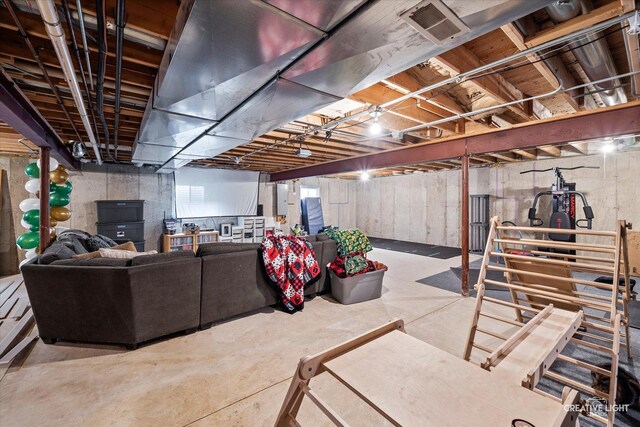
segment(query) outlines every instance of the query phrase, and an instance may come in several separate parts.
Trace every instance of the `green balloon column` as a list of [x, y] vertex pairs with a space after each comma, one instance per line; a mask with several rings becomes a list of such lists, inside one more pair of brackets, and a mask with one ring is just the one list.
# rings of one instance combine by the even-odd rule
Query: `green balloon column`
[[[25, 258], [20, 264], [20, 266], [37, 256], [37, 252], [40, 241], [39, 233], [40, 213], [40, 201], [38, 197], [39, 193], [41, 176], [40, 175], [40, 160], [36, 163], [29, 163], [25, 168], [24, 172], [31, 179], [24, 185], [30, 197], [20, 202], [19, 207], [23, 214], [21, 225], [28, 230], [17, 238], [16, 243], [19, 249], [26, 251]], [[69, 174], [53, 157], [50, 161], [50, 173], [48, 177], [50, 193], [49, 198], [50, 209], [51, 241], [56, 239], [54, 226], [59, 222], [70, 220], [71, 213], [68, 207], [73, 186], [69, 179]]]

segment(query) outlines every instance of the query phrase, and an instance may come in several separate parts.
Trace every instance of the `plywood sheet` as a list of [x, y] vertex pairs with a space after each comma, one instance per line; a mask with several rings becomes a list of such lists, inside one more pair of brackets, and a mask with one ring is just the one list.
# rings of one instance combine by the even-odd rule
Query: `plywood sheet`
[[537, 394], [428, 344], [401, 332], [391, 332], [325, 364], [327, 370], [375, 406], [389, 415], [400, 425], [450, 425], [465, 426], [510, 425], [513, 419], [524, 419], [534, 425], [552, 425], [561, 409], [562, 404]]

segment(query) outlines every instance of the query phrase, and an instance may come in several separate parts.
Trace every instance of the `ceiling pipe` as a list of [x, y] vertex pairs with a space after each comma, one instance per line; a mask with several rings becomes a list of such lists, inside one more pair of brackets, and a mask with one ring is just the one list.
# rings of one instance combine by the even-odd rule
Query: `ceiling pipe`
[[[575, 39], [569, 47], [587, 76], [591, 81], [601, 80], [618, 74], [607, 44], [602, 34], [593, 32], [580, 40]], [[559, 0], [545, 8], [552, 21], [556, 24], [564, 22], [592, 11], [591, 0]], [[627, 102], [627, 98], [623, 89], [619, 88], [620, 84], [619, 80], [610, 80], [596, 87], [603, 102], [608, 106]]]
[[[47, 32], [52, 42], [55, 51], [61, 64], [65, 77], [79, 113], [95, 155], [97, 164], [102, 165], [102, 159], [97, 141], [91, 126], [79, 86], [60, 20], [53, 0], [38, 0], [37, 3]], [[72, 125], [74, 123], [69, 119]]]
[[106, 1], [102, 0], [96, 0], [96, 10], [98, 25], [98, 47], [99, 51], [97, 77], [97, 84], [96, 97], [97, 111], [102, 125], [107, 156], [113, 161], [116, 160], [111, 156], [109, 130], [104, 114], [104, 81], [106, 70], [107, 41], [106, 16]]
[[[530, 101], [549, 97], [559, 93], [567, 92], [571, 91], [595, 84], [601, 84], [622, 78], [629, 77], [640, 73], [640, 72], [631, 72], [620, 75], [612, 76], [596, 81], [577, 85], [567, 88], [563, 88], [562, 82], [556, 74], [556, 77], [561, 84], [553, 90], [544, 94], [534, 96], [521, 100], [517, 100], [464, 113], [423, 124], [404, 129], [399, 132], [404, 133], [412, 132], [423, 129], [427, 127], [432, 127], [447, 122], [491, 111], [492, 110], [506, 107], [525, 101]], [[383, 133], [382, 137], [390, 135], [391, 134], [384, 135]]]
[[[406, 100], [450, 84], [459, 83], [471, 78], [480, 73], [491, 70], [518, 59], [541, 52], [553, 47], [607, 28], [611, 26], [622, 22], [633, 16], [635, 12], [631, 12], [626, 14], [612, 18], [608, 20], [587, 28], [583, 28], [572, 33], [516, 53], [512, 55], [446, 79], [391, 100], [377, 106], [384, 109]], [[305, 135], [339, 125], [343, 123], [369, 113], [371, 109], [365, 109], [365, 110], [337, 119], [331, 121], [325, 124], [309, 129]], [[261, 152], [269, 150], [293, 140], [293, 138], [291, 138], [256, 150], [241, 157], [243, 159]], [[575, 86], [567, 90], [577, 89]], [[383, 137], [383, 135], [377, 137]]]
[[23, 38], [42, 73], [47, 83], [49, 88], [53, 93], [57, 103], [60, 107], [71, 126], [78, 139], [82, 139], [63, 102], [56, 87], [53, 83], [38, 53], [31, 42], [29, 37], [17, 15], [14, 7], [11, 1], [8, 0], [4, 2], [12, 17], [17, 27], [20, 34]]
[[[162, 38], [133, 28], [126, 28], [124, 34], [124, 39], [132, 42], [155, 50], [164, 51], [167, 42]], [[97, 19], [90, 11], [86, 13], [82, 12], [81, 0], [76, 0], [76, 9], [71, 12], [72, 18], [77, 21], [81, 30], [84, 46], [89, 46], [85, 43], [87, 38], [85, 29], [97, 30]], [[13, 0], [15, 7], [19, 10], [26, 13], [39, 14], [38, 10], [32, 8], [30, 0]], [[88, 61], [89, 54], [88, 50], [85, 50], [85, 55]], [[110, 29], [107, 31], [112, 34], [115, 33]], [[93, 91], [93, 80], [90, 87]], [[92, 69], [89, 65], [87, 71]]]
[[121, 87], [122, 57], [123, 55], [123, 42], [125, 22], [125, 0], [117, 0], [116, 11], [116, 19], [115, 23], [116, 27], [116, 55], [115, 86], [115, 104], [114, 108], [115, 112], [114, 135], [114, 145], [116, 160], [117, 158], [118, 148], [120, 109]]
[[94, 90], [93, 78], [87, 41], [84, 19], [84, 15], [82, 11], [81, 0], [76, 0], [76, 7], [79, 25], [81, 33], [81, 37], [83, 45], [83, 49], [87, 66], [87, 70], [89, 78], [89, 82], [91, 90]]
[[[67, 0], [63, 0], [62, 3], [63, 10], [65, 15], [71, 41], [72, 48], [76, 55], [76, 61], [77, 61], [84, 90], [92, 120], [94, 129], [98, 129], [97, 123], [93, 107], [93, 103], [84, 73], [84, 69], [78, 46], [76, 39], [70, 12]], [[100, 141], [98, 134], [96, 137], [99, 145]]]

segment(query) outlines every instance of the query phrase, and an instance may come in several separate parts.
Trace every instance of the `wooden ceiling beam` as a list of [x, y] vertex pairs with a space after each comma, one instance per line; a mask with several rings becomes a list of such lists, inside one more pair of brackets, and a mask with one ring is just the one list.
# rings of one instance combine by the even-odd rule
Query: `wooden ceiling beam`
[[[280, 127], [268, 133], [281, 136], [286, 135], [288, 136], [303, 135], [306, 141], [311, 140], [323, 143], [327, 143], [346, 144], [347, 147], [359, 147], [367, 149], [371, 147], [374, 139], [375, 141], [375, 148], [395, 148], [402, 145], [401, 143], [387, 138], [372, 138], [367, 134], [367, 130], [356, 128], [363, 133], [351, 135], [346, 135], [337, 131], [332, 132], [331, 136], [327, 141], [325, 133], [311, 134], [305, 134], [306, 130], [298, 128]], [[356, 129], [354, 126], [350, 130]]]
[[511, 151], [524, 159], [531, 160], [536, 160], [537, 158], [537, 154], [535, 149], [529, 150], [519, 149], [515, 149]]
[[[30, 62], [22, 60], [13, 60], [6, 69], [14, 73], [22, 73], [33, 76], [41, 76], [42, 72], [35, 62]], [[151, 92], [152, 87], [146, 83], [128, 80], [125, 76], [122, 76], [122, 85], [121, 90], [148, 98]], [[54, 77], [61, 80], [66, 79], [60, 67], [45, 66], [47, 72], [50, 77]], [[115, 90], [115, 79], [107, 74], [105, 77], [104, 88], [111, 90]], [[80, 82], [81, 77], [79, 72], [76, 68], [76, 76]], [[7, 63], [7, 61], [0, 57], [0, 63]]]
[[[37, 78], [29, 74], [22, 73], [11, 69], [7, 69], [8, 74], [15, 80], [19, 80], [38, 89], [40, 88], [39, 85], [48, 85], [48, 84], [42, 75]], [[139, 91], [132, 92], [127, 89], [129, 88], [122, 88], [122, 97], [121, 99], [123, 103], [129, 102], [142, 103], [146, 102], [150, 93], [147, 93], [146, 96], [140, 94]], [[68, 86], [66, 81], [60, 78], [50, 76], [50, 79], [56, 88], [68, 91]], [[115, 89], [111, 87], [112, 88], [105, 88], [104, 92], [106, 96], [115, 96]]]
[[495, 157], [491, 157], [487, 155], [479, 155], [471, 157], [485, 164], [493, 164], [497, 163], [497, 159], [496, 161]]
[[[423, 124], [424, 124], [443, 118], [429, 111], [417, 107], [415, 99], [409, 99], [405, 101], [394, 105], [383, 115], [391, 114]], [[397, 92], [379, 83], [349, 96], [349, 98], [357, 101], [374, 105], [378, 105], [395, 99], [399, 97]], [[455, 123], [445, 123], [434, 127], [450, 133], [455, 133], [456, 129]]]
[[[471, 71], [481, 66], [485, 65], [471, 50], [462, 45], [429, 60], [429, 62], [442, 68], [453, 76], [466, 72]], [[514, 101], [522, 99], [522, 94], [499, 74], [467, 80], [466, 81], [486, 93], [494, 99], [500, 104]], [[522, 120], [528, 121], [532, 119], [531, 115], [525, 112], [522, 105], [517, 104], [507, 107], [512, 111]]]
[[511, 128], [497, 130], [469, 135], [444, 138], [438, 141], [412, 145], [401, 148], [319, 164], [304, 168], [299, 168], [275, 174], [270, 177], [270, 181], [281, 181], [305, 177], [329, 175], [365, 169], [378, 169], [396, 165], [445, 160], [466, 155], [475, 156], [489, 152], [503, 151], [517, 149], [527, 149], [550, 145], [562, 145], [571, 142], [589, 140], [608, 136], [613, 137], [621, 135], [640, 133], [640, 100], [624, 104], [576, 113], [515, 125]]
[[[333, 136], [327, 141], [321, 134], [315, 135], [304, 135], [304, 143], [313, 143], [325, 146], [332, 146], [337, 148], [370, 151], [380, 150], [390, 148], [396, 148], [403, 145], [401, 144], [393, 143], [384, 139], [371, 138], [363, 135], [359, 138], [352, 138], [340, 136], [338, 137]], [[298, 135], [302, 135], [301, 131], [297, 132], [289, 129], [284, 129], [280, 128], [270, 132], [266, 135], [283, 139], [287, 139]], [[295, 141], [292, 141], [291, 144], [299, 144]]]
[[[526, 57], [546, 81], [550, 84], [552, 88], [558, 87], [560, 83], [553, 71], [545, 61], [541, 61], [537, 55], [531, 54]], [[519, 51], [523, 51], [527, 49], [527, 45], [521, 32], [514, 23], [510, 23], [501, 27], [501, 29], [508, 38], [509, 38]], [[564, 87], [571, 87], [576, 85], [576, 81], [566, 67], [560, 57], [554, 57], [547, 60], [552, 61], [557, 73], [561, 76]], [[564, 92], [559, 95], [568, 106], [574, 111], [580, 111], [578, 103], [573, 99], [569, 93]]]
[[[0, 28], [0, 39], [2, 43], [1, 53], [7, 56], [29, 61], [33, 61], [34, 59], [29, 51], [26, 47], [24, 42], [15, 31], [9, 30], [5, 28]], [[46, 65], [60, 68], [59, 61], [52, 47], [50, 41], [33, 37], [31, 41], [38, 53], [42, 62]], [[151, 82], [156, 73], [159, 63], [154, 65], [142, 65], [138, 63], [131, 63], [127, 61], [123, 61], [123, 77], [126, 78], [127, 74], [132, 72], [141, 73], [151, 76]], [[107, 56], [107, 74], [113, 76], [115, 73], [115, 58], [112, 56]], [[92, 61], [92, 69], [95, 75], [97, 61], [94, 61], [93, 58], [97, 59], [97, 55], [91, 55]]]
[[[137, 0], [126, 3], [126, 23], [127, 27], [143, 32], [147, 34], [168, 40], [170, 36], [179, 8], [179, 2], [175, 0]], [[96, 16], [94, 5], [91, 1], [82, 5], [83, 13]], [[113, 0], [107, 0], [107, 15], [110, 17], [115, 17], [116, 2]], [[73, 2], [70, 2], [69, 7], [75, 11], [75, 6]]]
[[561, 149], [560, 147], [552, 146], [540, 146], [539, 145], [538, 150], [542, 151], [551, 156], [556, 157], [560, 157], [561, 155]]
[[[29, 96], [29, 98], [34, 105], [41, 103], [58, 105], [57, 104], [53, 95], [41, 92], [37, 92], [27, 89], [23, 89], [23, 92]], [[136, 107], [121, 105], [122, 110], [121, 114], [141, 118], [144, 114], [144, 110], [140, 109], [140, 107]], [[70, 98], [66, 98], [62, 93], [61, 97], [65, 106], [73, 107], [75, 104]], [[105, 104], [104, 109], [105, 113], [115, 113], [114, 108]]]
[[[123, 42], [123, 62], [127, 62], [152, 67], [157, 67], [161, 60], [162, 56], [162, 52], [144, 47], [125, 39]], [[49, 37], [46, 33], [43, 21], [39, 15], [16, 11], [19, 19], [34, 45], [36, 44], [36, 39], [49, 43], [49, 49], [53, 49]], [[0, 27], [4, 30], [1, 32], [17, 32], [18, 28], [13, 21], [11, 16], [6, 8], [0, 8]], [[107, 40], [107, 46], [116, 46], [115, 37], [108, 33]], [[97, 56], [98, 48], [89, 42], [89, 50], [91, 54]], [[114, 49], [107, 51], [107, 56], [115, 59], [115, 52]], [[87, 28], [87, 33], [95, 37], [97, 33]], [[71, 37], [67, 33], [65, 27], [65, 34], [67, 38]]]
[[589, 143], [585, 141], [581, 142], [576, 142], [568, 144], [566, 148], [568, 148], [574, 151], [578, 154], [586, 155], [589, 154]]
[[515, 162], [518, 160], [514, 154], [512, 153], [499, 153], [489, 152], [488, 154], [500, 160], [502, 160], [506, 162]]
[[[421, 94], [422, 97], [427, 98], [426, 102], [438, 107], [453, 114], [459, 114], [465, 112], [462, 108], [454, 99], [443, 93], [439, 93], [435, 91], [428, 91]], [[419, 79], [412, 74], [411, 69], [408, 69], [385, 80], [391, 83], [399, 86], [410, 92], [414, 92], [423, 88], [427, 85], [420, 82]]]
[[547, 29], [540, 31], [533, 35], [524, 39], [527, 48], [531, 48], [572, 33], [580, 29], [591, 27], [607, 20], [625, 13], [624, 4], [619, 1], [614, 1], [595, 9], [590, 12], [576, 17]]
[[[341, 147], [334, 144], [331, 145], [327, 144], [325, 145], [313, 142], [310, 142], [302, 145], [306, 145], [313, 149], [319, 150], [326, 153], [339, 155], [343, 153], [347, 155], [357, 155], [365, 153], [375, 152], [375, 149], [360, 149], [345, 147]], [[268, 133], [266, 136], [255, 138], [253, 142], [262, 143], [266, 146], [288, 139], [285, 137], [275, 137]], [[277, 151], [278, 146], [267, 151]], [[295, 144], [289, 144], [288, 147], [291, 147]], [[286, 147], [282, 143], [280, 146]]]

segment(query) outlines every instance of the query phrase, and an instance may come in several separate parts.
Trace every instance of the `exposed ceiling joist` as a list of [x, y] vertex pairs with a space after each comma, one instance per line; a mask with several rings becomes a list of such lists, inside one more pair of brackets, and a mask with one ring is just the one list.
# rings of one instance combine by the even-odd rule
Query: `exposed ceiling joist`
[[629, 7], [629, 2], [614, 1], [591, 11], [557, 25], [553, 27], [539, 32], [525, 39], [525, 43], [528, 48], [534, 47], [544, 43], [569, 34], [582, 28], [587, 28], [605, 21], [609, 19], [627, 12], [625, 8]]
[[551, 156], [556, 157], [560, 157], [561, 155], [561, 150], [559, 147], [549, 146], [539, 146], [538, 149]]
[[[415, 99], [409, 99], [401, 103], [394, 105], [385, 115], [391, 114], [421, 123], [427, 123], [441, 119], [442, 117], [424, 109], [418, 108]], [[395, 99], [401, 96], [395, 91], [388, 88], [381, 84], [376, 84], [365, 89], [348, 97], [357, 101], [374, 105], [378, 105]], [[451, 133], [455, 133], [456, 129], [455, 123], [444, 123], [435, 127]]]
[[281, 181], [313, 176], [329, 175], [362, 170], [376, 169], [419, 162], [438, 161], [459, 157], [465, 155], [476, 155], [490, 152], [532, 148], [547, 145], [557, 145], [603, 137], [640, 133], [640, 100], [630, 103], [515, 125], [511, 128], [498, 130], [471, 135], [446, 138], [437, 142], [429, 142], [381, 152], [271, 174], [270, 181]]
[[[453, 76], [473, 70], [485, 64], [470, 50], [464, 46], [460, 46], [430, 60], [430, 62], [442, 68], [448, 72]], [[509, 83], [500, 74], [488, 75], [468, 81], [492, 97], [500, 104], [522, 99], [522, 94]], [[508, 108], [523, 120], [530, 120], [532, 115], [527, 113], [522, 105], [515, 104]]]
[[518, 155], [525, 159], [529, 160], [533, 160], [537, 159], [536, 149], [531, 150], [515, 149], [514, 148], [513, 152]]
[[[527, 55], [526, 57], [541, 75], [553, 88], [557, 87], [560, 83], [552, 70], [546, 62], [540, 61], [538, 55]], [[514, 23], [510, 23], [500, 28], [519, 50], [524, 52], [527, 48], [524, 37]], [[557, 73], [561, 76], [564, 87], [571, 87], [575, 85], [575, 81], [560, 58], [554, 57], [552, 60]], [[575, 112], [580, 110], [578, 103], [571, 97], [569, 93], [562, 93], [559, 95]]]

